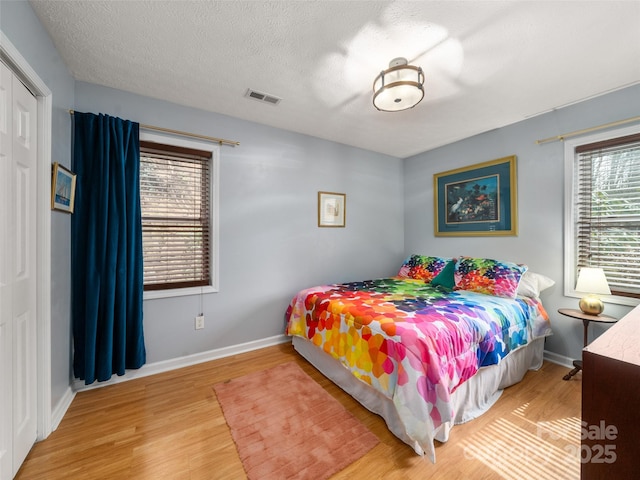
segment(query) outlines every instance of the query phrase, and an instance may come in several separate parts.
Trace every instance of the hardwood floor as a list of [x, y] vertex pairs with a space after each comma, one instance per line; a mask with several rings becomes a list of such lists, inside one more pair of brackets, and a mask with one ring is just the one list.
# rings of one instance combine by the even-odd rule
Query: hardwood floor
[[567, 368], [546, 362], [538, 372], [528, 372], [521, 383], [507, 389], [493, 408], [473, 421], [454, 427], [449, 441], [436, 447], [437, 464], [433, 464], [416, 454], [388, 431], [383, 420], [365, 409], [314, 369], [288, 343], [181, 369], [78, 393], [58, 428], [48, 439], [35, 445], [17, 475], [16, 479], [66, 479], [244, 479], [245, 475], [223, 415], [212, 388], [215, 383], [293, 360], [380, 438], [380, 443], [365, 456], [333, 477], [333, 479], [513, 479], [579, 479], [581, 373], [569, 381], [561, 380]]

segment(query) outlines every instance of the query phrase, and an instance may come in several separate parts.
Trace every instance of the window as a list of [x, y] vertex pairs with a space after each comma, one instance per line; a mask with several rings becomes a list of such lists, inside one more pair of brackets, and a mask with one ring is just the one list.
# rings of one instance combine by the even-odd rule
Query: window
[[604, 269], [613, 296], [609, 301], [634, 306], [640, 298], [640, 128], [630, 129], [567, 142], [565, 153], [567, 164], [567, 179], [573, 179], [567, 197], [567, 220], [566, 289], [568, 294], [573, 294], [578, 270], [582, 267], [600, 267]]
[[142, 218], [145, 298], [191, 294], [198, 294], [204, 291], [215, 291], [217, 283], [217, 262], [215, 245], [217, 245], [217, 205], [215, 193], [217, 184], [217, 146], [141, 132], [140, 147], [140, 185]]

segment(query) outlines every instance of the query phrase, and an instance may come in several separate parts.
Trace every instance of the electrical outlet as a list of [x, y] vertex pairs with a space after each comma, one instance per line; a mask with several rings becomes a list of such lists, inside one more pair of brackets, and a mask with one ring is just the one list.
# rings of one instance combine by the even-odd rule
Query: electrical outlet
[[195, 317], [195, 328], [196, 330], [200, 329], [204, 329], [204, 315], [200, 315]]

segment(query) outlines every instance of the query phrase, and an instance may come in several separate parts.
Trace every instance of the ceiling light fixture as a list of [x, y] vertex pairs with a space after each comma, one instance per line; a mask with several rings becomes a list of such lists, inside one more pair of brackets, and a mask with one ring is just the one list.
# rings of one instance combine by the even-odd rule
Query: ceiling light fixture
[[374, 81], [373, 86], [373, 103], [376, 108], [381, 111], [400, 111], [412, 108], [420, 102], [424, 96], [424, 91], [423, 86], [425, 77], [421, 68], [416, 66], [408, 65], [407, 59], [399, 57], [392, 60], [389, 64], [389, 68], [381, 72]]

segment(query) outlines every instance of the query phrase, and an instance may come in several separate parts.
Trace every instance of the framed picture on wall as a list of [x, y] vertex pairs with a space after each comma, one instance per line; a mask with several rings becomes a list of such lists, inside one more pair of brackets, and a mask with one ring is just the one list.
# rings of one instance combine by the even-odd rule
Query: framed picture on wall
[[345, 227], [346, 211], [346, 194], [330, 192], [318, 192], [318, 227]]
[[51, 208], [57, 210], [73, 214], [75, 197], [76, 175], [72, 172], [56, 162], [53, 164], [52, 179], [51, 202]]
[[516, 155], [503, 158], [440, 173], [434, 175], [434, 193], [435, 223], [434, 230], [436, 236], [517, 236], [517, 194]]

